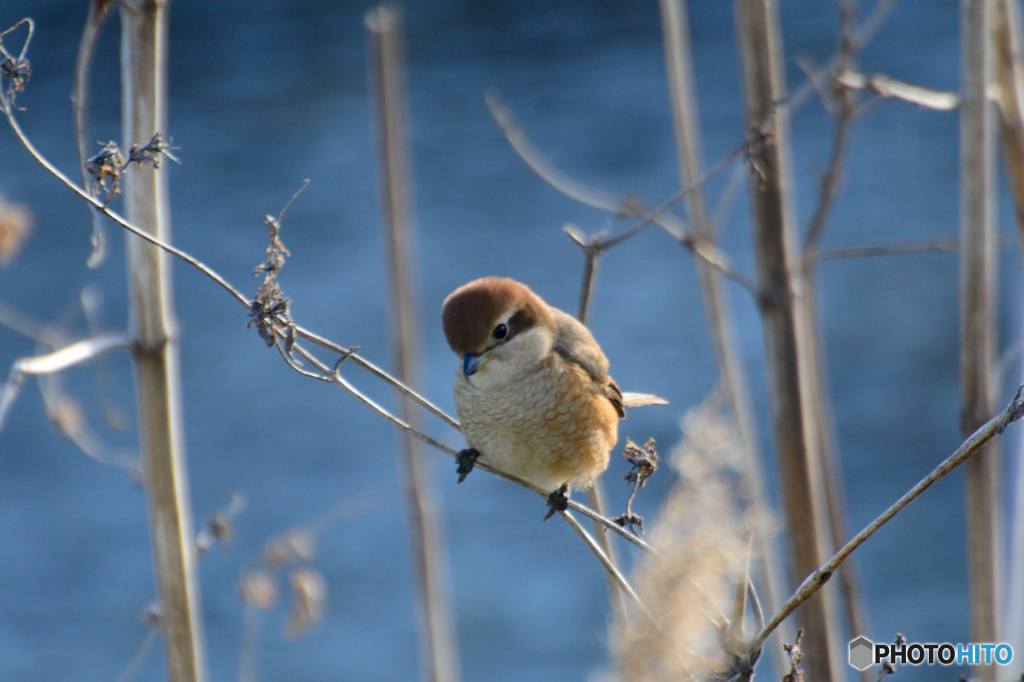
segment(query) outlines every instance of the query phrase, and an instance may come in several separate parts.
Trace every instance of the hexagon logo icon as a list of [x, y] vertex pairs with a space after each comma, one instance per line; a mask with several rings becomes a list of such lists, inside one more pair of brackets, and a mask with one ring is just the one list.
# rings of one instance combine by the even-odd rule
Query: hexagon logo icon
[[874, 646], [872, 642], [862, 635], [849, 643], [849, 662], [851, 666], [861, 671], [865, 670], [873, 664], [873, 657], [872, 655]]

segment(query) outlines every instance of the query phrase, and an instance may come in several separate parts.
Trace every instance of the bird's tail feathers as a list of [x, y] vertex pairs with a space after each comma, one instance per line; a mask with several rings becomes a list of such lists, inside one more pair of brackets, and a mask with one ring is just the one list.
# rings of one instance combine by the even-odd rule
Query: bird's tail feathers
[[665, 405], [669, 404], [667, 400], [656, 395], [630, 392], [622, 393], [622, 402], [624, 407], [635, 407], [653, 405]]

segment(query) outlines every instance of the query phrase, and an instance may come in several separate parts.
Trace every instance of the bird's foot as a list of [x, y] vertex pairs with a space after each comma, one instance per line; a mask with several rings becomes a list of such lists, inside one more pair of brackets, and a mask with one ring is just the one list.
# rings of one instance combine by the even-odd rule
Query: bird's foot
[[567, 510], [569, 501], [569, 491], [567, 483], [563, 485], [551, 493], [547, 499], [548, 510], [543, 520], [546, 521], [552, 517], [557, 512], [562, 512]]
[[479, 451], [474, 448], [469, 448], [461, 450], [457, 455], [456, 459], [458, 479], [458, 483], [463, 482], [468, 475], [473, 469], [477, 460], [480, 455]]

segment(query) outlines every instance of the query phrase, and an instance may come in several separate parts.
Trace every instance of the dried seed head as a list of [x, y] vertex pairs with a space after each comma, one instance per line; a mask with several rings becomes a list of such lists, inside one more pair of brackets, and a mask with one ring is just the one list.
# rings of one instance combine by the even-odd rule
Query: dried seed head
[[101, 193], [105, 193], [103, 203], [108, 204], [112, 198], [120, 193], [120, 179], [125, 166], [125, 161], [116, 142], [110, 140], [97, 154], [86, 161], [85, 168], [92, 179], [89, 190], [94, 197], [99, 198]]
[[137, 145], [132, 145], [129, 154], [128, 164], [135, 163], [144, 167], [150, 167], [156, 169], [160, 167], [161, 156], [166, 156], [180, 165], [180, 160], [171, 153], [171, 150], [175, 150], [179, 149], [163, 141], [161, 132], [157, 132], [146, 145], [141, 146]]
[[279, 566], [287, 564], [311, 561], [315, 555], [316, 541], [312, 534], [301, 530], [292, 532], [269, 543], [265, 551], [265, 557], [268, 564], [272, 566]]
[[259, 570], [243, 576], [239, 585], [239, 590], [243, 600], [248, 605], [252, 605], [264, 610], [272, 608], [276, 604], [278, 597], [278, 589], [275, 579], [269, 571]]
[[4, 267], [14, 260], [33, 229], [33, 217], [28, 208], [20, 204], [9, 203], [0, 195], [0, 268]]
[[223, 548], [233, 537], [233, 521], [245, 507], [245, 500], [241, 495], [235, 494], [228, 505], [213, 516], [207, 526], [201, 530], [196, 539], [196, 546], [199, 552], [205, 552], [212, 548], [215, 543], [219, 543]]
[[322, 576], [316, 571], [306, 567], [294, 569], [291, 575], [291, 583], [293, 590], [293, 599], [291, 613], [285, 631], [286, 636], [290, 638], [298, 638], [305, 634], [308, 628], [316, 624], [322, 619], [327, 591], [326, 584]]

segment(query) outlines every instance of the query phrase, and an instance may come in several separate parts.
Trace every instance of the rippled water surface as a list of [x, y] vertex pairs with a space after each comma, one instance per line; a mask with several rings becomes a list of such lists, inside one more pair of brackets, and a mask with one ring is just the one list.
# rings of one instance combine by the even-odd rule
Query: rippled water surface
[[[527, 282], [551, 304], [575, 311], [583, 258], [560, 229], [569, 221], [590, 232], [626, 226], [561, 196], [533, 174], [511, 150], [482, 101], [487, 90], [500, 91], [538, 147], [569, 175], [616, 194], [634, 193], [653, 205], [679, 189], [657, 3], [432, 1], [407, 7], [409, 116], [414, 162], [422, 392], [450, 411], [454, 361], [438, 324], [441, 301], [453, 288], [480, 275], [501, 274]], [[176, 2], [171, 11], [169, 129], [183, 164], [169, 168], [175, 242], [251, 294], [259, 283], [250, 274], [266, 250], [265, 214], [277, 214], [305, 177], [312, 182], [285, 217], [282, 236], [292, 254], [280, 278], [298, 322], [389, 367], [386, 271], [362, 2]], [[314, 565], [325, 576], [330, 598], [324, 621], [296, 642], [280, 636], [288, 609], [278, 606], [264, 620], [257, 667], [265, 680], [402, 680], [418, 676], [416, 624], [405, 507], [392, 492], [402, 482], [397, 432], [341, 392], [295, 374], [246, 327], [246, 312], [202, 275], [174, 264], [190, 483], [197, 523], [204, 521], [239, 491], [249, 499], [228, 549], [203, 556], [200, 571], [211, 680], [235, 678], [243, 614], [235, 582], [269, 537], [346, 501], [382, 490], [382, 503], [323, 534]], [[127, 475], [86, 458], [46, 420], [39, 394], [27, 383], [0, 440], [0, 680], [116, 680], [145, 634], [137, 618], [155, 595], [145, 499]], [[822, 263], [819, 296], [852, 530], [863, 526], [958, 444], [957, 255], [930, 253]], [[479, 472], [457, 488], [450, 459], [426, 453], [442, 511], [463, 674], [466, 680], [582, 680], [607, 667], [608, 606], [600, 567], [564, 523], [540, 523], [544, 504], [533, 495]], [[601, 260], [590, 323], [622, 388], [665, 395], [672, 407], [635, 410], [621, 431], [636, 441], [653, 435], [665, 451], [680, 439], [679, 418], [713, 388], [717, 376], [690, 254], [651, 227]], [[958, 116], [889, 102], [870, 110], [856, 124], [842, 190], [823, 241], [829, 248], [954, 237], [958, 229]], [[855, 555], [875, 640], [967, 641], [962, 477], [955, 473], [923, 497]], [[121, 235], [109, 227], [112, 255], [99, 270], [87, 270], [89, 223], [84, 206], [36, 165], [4, 126], [0, 133], [0, 191], [34, 211], [38, 228], [17, 261], [0, 273], [0, 299], [42, 320], [60, 320], [84, 334], [76, 297], [86, 284], [103, 291], [107, 327], [124, 328], [126, 304]], [[42, 152], [70, 174], [76, 165], [69, 92], [85, 2], [11, 0], [0, 5], [0, 25], [35, 16], [32, 81], [21, 99], [20, 121]], [[933, 88], [957, 90], [959, 78], [958, 2], [904, 0], [862, 57], [862, 68]], [[721, 159], [743, 139], [743, 122], [730, 2], [690, 1], [705, 164]], [[109, 442], [132, 449], [137, 437], [102, 427], [97, 404], [133, 412], [130, 365], [124, 353], [111, 355], [97, 376], [90, 368], [69, 371], [65, 383]], [[826, 60], [835, 46], [838, 14], [832, 2], [782, 1], [789, 81], [804, 80], [795, 59]], [[805, 225], [816, 200], [816, 179], [827, 165], [833, 123], [814, 101], [792, 119], [797, 211]], [[117, 21], [100, 38], [93, 92], [91, 140], [118, 139]], [[759, 317], [743, 289], [729, 286], [766, 452], [769, 424]], [[753, 275], [748, 211], [742, 186], [720, 235], [737, 268]], [[1017, 248], [1004, 248], [1003, 308], [1010, 333], [1019, 285]], [[0, 366], [33, 352], [33, 344], [0, 327]], [[673, 478], [666, 468], [640, 497], [638, 511], [652, 516]], [[614, 460], [606, 481], [614, 510], [624, 505], [623, 463]], [[352, 380], [386, 406], [395, 398], [353, 368]], [[426, 430], [452, 447], [462, 446], [458, 434], [431, 420]], [[140, 679], [162, 678], [158, 652], [144, 666]], [[709, 182], [708, 195], [717, 201], [729, 173]], [[900, 678], [926, 680], [928, 671], [905, 669]]]

